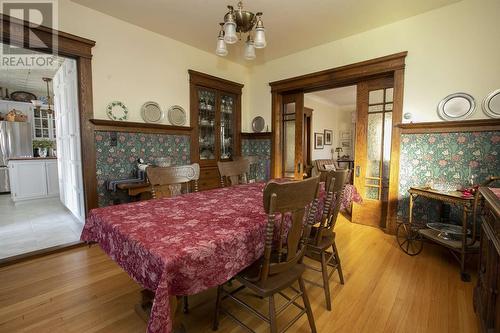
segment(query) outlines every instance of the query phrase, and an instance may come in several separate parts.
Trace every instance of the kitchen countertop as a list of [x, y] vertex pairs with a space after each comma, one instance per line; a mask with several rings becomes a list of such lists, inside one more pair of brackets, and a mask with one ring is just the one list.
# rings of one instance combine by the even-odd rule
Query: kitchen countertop
[[29, 160], [55, 160], [58, 158], [56, 157], [16, 157], [14, 158], [9, 158], [10, 161]]

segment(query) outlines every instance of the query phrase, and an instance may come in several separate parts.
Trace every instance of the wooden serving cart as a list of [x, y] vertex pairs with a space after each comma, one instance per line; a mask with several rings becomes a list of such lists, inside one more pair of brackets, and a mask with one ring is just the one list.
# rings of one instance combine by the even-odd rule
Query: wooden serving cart
[[[398, 226], [396, 235], [399, 246], [405, 253], [411, 256], [417, 255], [422, 251], [424, 240], [433, 242], [448, 248], [455, 258], [459, 261], [461, 278], [464, 281], [470, 281], [470, 276], [465, 270], [466, 255], [473, 253], [478, 253], [479, 245], [478, 238], [476, 234], [476, 219], [474, 215], [475, 207], [475, 196], [465, 197], [462, 192], [456, 191], [440, 191], [426, 187], [411, 187], [409, 190], [410, 197], [409, 206], [409, 215], [408, 222], [402, 223]], [[413, 210], [414, 202], [418, 197], [422, 197], [439, 201], [443, 204], [449, 204], [460, 209], [462, 213], [461, 225], [456, 225], [444, 223], [423, 223], [423, 221], [414, 221], [413, 216]], [[467, 220], [472, 216], [473, 222], [469, 225]]]

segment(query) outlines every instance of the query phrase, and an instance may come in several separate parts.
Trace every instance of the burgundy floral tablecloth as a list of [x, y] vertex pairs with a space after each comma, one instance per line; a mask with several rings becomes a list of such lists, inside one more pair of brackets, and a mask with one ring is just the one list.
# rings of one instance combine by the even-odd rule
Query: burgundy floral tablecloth
[[264, 246], [266, 217], [262, 202], [263, 183], [255, 183], [183, 195], [178, 197], [144, 201], [95, 209], [91, 211], [81, 236], [82, 241], [96, 241], [107, 254], [115, 261], [141, 286], [156, 292], [148, 328], [149, 333], [171, 332], [172, 322], [170, 316], [169, 296], [195, 294], [224, 283], [262, 256]]

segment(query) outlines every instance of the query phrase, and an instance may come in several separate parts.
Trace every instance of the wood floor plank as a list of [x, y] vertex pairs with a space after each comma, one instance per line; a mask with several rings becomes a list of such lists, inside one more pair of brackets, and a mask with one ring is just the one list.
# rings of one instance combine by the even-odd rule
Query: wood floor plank
[[[336, 228], [337, 243], [341, 256], [346, 284], [340, 285], [338, 275], [334, 274], [331, 279], [332, 311], [327, 311], [323, 290], [306, 284], [315, 317], [318, 332], [429, 333], [478, 333], [477, 321], [472, 306], [472, 292], [474, 283], [465, 283], [460, 280], [458, 265], [444, 249], [426, 243], [423, 253], [414, 257], [406, 256], [398, 247], [393, 236], [388, 235], [375, 228], [350, 223], [341, 216]], [[140, 299], [140, 287], [97, 246], [80, 248], [0, 268], [0, 332], [57, 332], [126, 333], [145, 332], [146, 324], [134, 313], [134, 306]], [[190, 313], [183, 319], [188, 332], [210, 332], [215, 293], [213, 289], [190, 298]], [[259, 332], [268, 332], [267, 326], [237, 306], [225, 303], [230, 310]], [[241, 332], [240, 328], [228, 318], [222, 316], [219, 333]], [[258, 306], [263, 313], [267, 313], [266, 301], [246, 294], [242, 297], [250, 303]], [[292, 331], [300, 333], [311, 332], [305, 316], [294, 325]], [[294, 312], [288, 310], [277, 322], [282, 324], [294, 316]], [[322, 281], [319, 274], [308, 272], [308, 278], [318, 282]]]

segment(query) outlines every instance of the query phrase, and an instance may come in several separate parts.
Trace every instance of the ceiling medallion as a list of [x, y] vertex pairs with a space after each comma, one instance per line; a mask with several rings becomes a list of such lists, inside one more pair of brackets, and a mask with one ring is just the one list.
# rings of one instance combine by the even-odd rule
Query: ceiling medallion
[[228, 6], [229, 12], [225, 14], [223, 23], [220, 23], [221, 28], [218, 36], [217, 43], [216, 54], [220, 56], [226, 56], [228, 52], [226, 44], [233, 44], [240, 40], [243, 34], [247, 34], [244, 56], [246, 60], [252, 60], [256, 58], [255, 49], [264, 48], [266, 45], [265, 31], [261, 17], [263, 13], [259, 11], [255, 14], [251, 12], [243, 10], [243, 3], [240, 1], [236, 10], [232, 6]]

